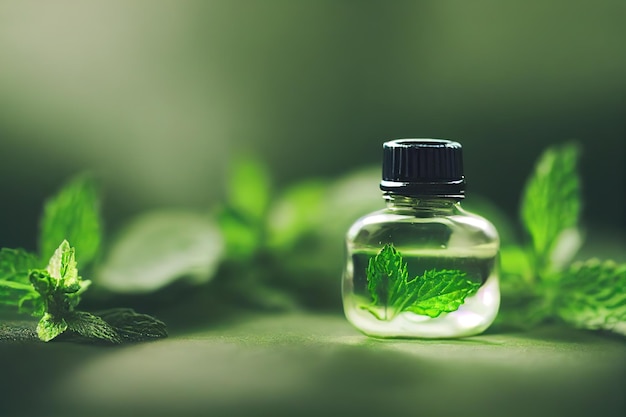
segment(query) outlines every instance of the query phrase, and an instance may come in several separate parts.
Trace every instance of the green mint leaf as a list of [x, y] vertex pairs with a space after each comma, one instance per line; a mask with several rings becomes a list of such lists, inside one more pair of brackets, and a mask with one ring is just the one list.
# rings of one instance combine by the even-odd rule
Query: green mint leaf
[[481, 285], [468, 279], [466, 273], [458, 270], [438, 270], [432, 269], [425, 272], [423, 276], [416, 277], [414, 280], [409, 282], [410, 291], [414, 294], [415, 301], [403, 309], [406, 311], [410, 311], [417, 314], [424, 315], [434, 318], [444, 313], [456, 311], [464, 302], [467, 297], [475, 293]]
[[285, 191], [271, 208], [268, 214], [268, 239], [270, 247], [277, 249], [285, 249], [289, 250], [303, 238], [317, 232], [318, 226], [323, 220], [323, 206], [328, 193], [329, 185], [322, 181], [312, 180], [299, 183]]
[[73, 311], [64, 318], [67, 323], [67, 329], [72, 332], [74, 337], [75, 336], [95, 342], [104, 342], [114, 344], [120, 344], [122, 340], [119, 334], [113, 327], [100, 317], [93, 314], [81, 311]]
[[83, 267], [87, 265], [97, 256], [101, 241], [101, 228], [98, 192], [94, 182], [91, 178], [84, 176], [76, 178], [63, 187], [59, 193], [46, 202], [41, 220], [39, 245], [42, 258], [54, 252], [60, 242], [66, 238], [77, 248], [78, 260]]
[[158, 211], [142, 215], [127, 226], [113, 243], [104, 261], [96, 271], [95, 281], [101, 286], [113, 291], [131, 293], [144, 293], [151, 292], [184, 278], [199, 283], [207, 282], [213, 278], [224, 253], [224, 241], [217, 227], [208, 215], [184, 211]]
[[51, 277], [59, 281], [58, 285], [69, 288], [76, 288], [77, 292], [79, 279], [78, 274], [77, 263], [75, 257], [75, 248], [72, 248], [67, 240], [63, 240], [50, 259], [46, 270]]
[[467, 274], [458, 270], [428, 270], [422, 275], [409, 281], [407, 267], [400, 253], [392, 244], [386, 244], [376, 256], [370, 258], [367, 269], [368, 290], [372, 296], [373, 305], [364, 307], [379, 319], [384, 320], [390, 320], [402, 312], [407, 311], [433, 318], [445, 313], [456, 311], [465, 301], [467, 297], [475, 293], [481, 285], [467, 278]]
[[407, 281], [408, 277], [407, 266], [400, 253], [396, 250], [392, 244], [386, 244], [375, 257], [370, 258], [366, 272], [368, 283], [368, 288], [373, 300], [373, 304], [384, 308], [382, 319], [391, 319], [401, 312], [401, 308], [404, 300], [413, 296], [407, 292]]
[[233, 161], [229, 175], [228, 190], [228, 205], [234, 210], [247, 219], [255, 223], [261, 223], [267, 209], [271, 193], [271, 182], [269, 173], [266, 166], [257, 159], [247, 156], [241, 156]]
[[[578, 248], [579, 235], [578, 226], [581, 208], [580, 180], [577, 171], [578, 147], [572, 144], [568, 144], [560, 147], [551, 147], [543, 153], [526, 185], [522, 198], [521, 209], [521, 216], [523, 224], [531, 238], [538, 269], [541, 273], [547, 270], [557, 270], [567, 263], [573, 256]], [[559, 251], [554, 257], [556, 262], [550, 262], [556, 247]], [[572, 237], [578, 237], [571, 243]]]
[[54, 253], [50, 260], [46, 270], [47, 274], [55, 281], [53, 286], [56, 292], [53, 297], [48, 299], [48, 311], [60, 311], [59, 309], [65, 309], [65, 302], [70, 310], [77, 306], [80, 300], [80, 296], [87, 288], [91, 282], [87, 280], [83, 280], [78, 274], [77, 263], [75, 257], [75, 248], [71, 247], [68, 241], [64, 240]]
[[609, 330], [626, 336], [626, 264], [619, 265], [611, 261], [602, 262], [596, 259], [575, 263], [567, 270], [563, 274], [559, 282], [558, 293], [555, 303], [558, 316], [566, 322], [580, 328]]
[[233, 209], [225, 207], [219, 207], [216, 211], [216, 219], [226, 247], [225, 255], [230, 259], [240, 261], [252, 258], [262, 243], [262, 236], [263, 232], [261, 224], [251, 221]]
[[0, 250], [0, 304], [11, 306], [17, 306], [20, 312], [40, 315], [43, 314], [43, 302], [39, 295], [34, 289], [30, 283], [29, 278], [29, 270], [40, 267], [40, 260], [34, 255], [26, 251], [19, 249], [10, 249], [4, 248]]
[[239, 261], [251, 259], [262, 245], [264, 238], [265, 217], [267, 212], [272, 190], [270, 176], [266, 166], [258, 160], [251, 157], [240, 156], [234, 160], [228, 173], [227, 200], [225, 206], [217, 207], [215, 215], [226, 245], [226, 256], [230, 259]]
[[160, 338], [167, 337], [167, 329], [165, 324], [161, 321], [149, 315], [137, 313], [133, 309], [127, 308], [118, 308], [99, 312], [96, 314], [114, 329], [120, 337], [123, 342], [136, 342]]
[[63, 333], [67, 330], [68, 326], [67, 322], [62, 318], [55, 317], [48, 313], [46, 313], [39, 322], [37, 326], [37, 334], [40, 340], [47, 342], [52, 340]]

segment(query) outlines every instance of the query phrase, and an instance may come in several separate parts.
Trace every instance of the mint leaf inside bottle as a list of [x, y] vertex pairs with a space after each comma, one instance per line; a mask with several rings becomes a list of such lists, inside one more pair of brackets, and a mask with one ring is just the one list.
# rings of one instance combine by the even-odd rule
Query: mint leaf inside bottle
[[449, 313], [457, 310], [464, 302], [467, 297], [475, 293], [481, 284], [469, 280], [465, 272], [458, 270], [428, 270], [422, 275], [409, 280], [406, 262], [392, 244], [386, 244], [376, 256], [371, 258], [367, 270], [368, 289], [372, 298], [372, 304], [364, 307], [380, 320], [391, 320], [404, 311], [435, 318], [444, 313]]

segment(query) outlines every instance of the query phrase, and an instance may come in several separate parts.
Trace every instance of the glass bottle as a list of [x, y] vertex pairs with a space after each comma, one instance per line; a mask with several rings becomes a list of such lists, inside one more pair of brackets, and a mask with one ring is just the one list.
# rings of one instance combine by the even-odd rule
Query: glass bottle
[[465, 194], [461, 144], [452, 141], [431, 139], [402, 139], [383, 143], [383, 174], [380, 186], [387, 204], [385, 209], [366, 215], [355, 222], [346, 234], [347, 256], [343, 277], [342, 290], [344, 310], [347, 318], [356, 328], [368, 335], [376, 337], [443, 338], [470, 336], [484, 331], [495, 319], [500, 303], [498, 268], [499, 237], [495, 228], [488, 220], [464, 210], [460, 203]]

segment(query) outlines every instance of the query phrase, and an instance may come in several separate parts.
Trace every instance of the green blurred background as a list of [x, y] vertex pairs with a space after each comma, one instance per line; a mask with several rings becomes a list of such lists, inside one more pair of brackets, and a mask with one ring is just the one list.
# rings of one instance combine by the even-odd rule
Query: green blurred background
[[583, 144], [582, 172], [586, 205], [585, 215], [588, 237], [601, 236], [624, 246], [626, 223], [626, 33], [624, 1], [369, 1], [117, 1], [99, 2], [59, 1], [54, 2], [0, 1], [0, 246], [34, 248], [40, 205], [70, 175], [86, 169], [96, 173], [106, 189], [105, 218], [112, 229], [134, 214], [153, 207], [209, 207], [223, 196], [227, 163], [235, 154], [254, 153], [269, 164], [279, 187], [304, 178], [339, 176], [361, 166], [379, 164], [382, 141], [402, 137], [437, 137], [458, 140], [464, 144], [469, 193], [485, 196], [515, 217], [520, 191], [536, 157], [547, 145], [573, 139]]
[[[341, 178], [358, 168], [379, 165], [383, 140], [405, 137], [435, 137], [459, 140], [464, 146], [468, 194], [486, 197], [515, 219], [521, 191], [537, 157], [547, 146], [571, 140], [580, 141], [587, 242], [582, 255], [626, 259], [626, 2], [622, 0], [471, 1], [243, 0], [203, 1], [58, 1], [0, 0], [0, 247], [35, 249], [39, 215], [45, 198], [54, 194], [69, 177], [86, 169], [95, 173], [105, 189], [104, 214], [109, 237], [136, 214], [155, 208], [212, 209], [224, 199], [229, 164], [239, 154], [254, 154], [267, 163], [279, 189], [308, 178]], [[552, 326], [516, 333], [500, 326], [481, 336], [460, 341], [376, 341], [360, 335], [339, 315], [312, 313], [241, 313], [219, 285], [242, 282], [240, 290], [278, 275], [253, 263], [238, 270], [191, 294], [166, 290], [170, 304], [153, 294], [147, 312], [156, 308], [171, 330], [171, 339], [107, 350], [85, 345], [8, 342], [0, 343], [0, 415], [244, 415], [355, 415], [386, 414], [552, 416], [624, 415], [624, 347], [622, 338]], [[289, 261], [308, 274], [284, 274], [281, 287], [308, 294], [300, 282], [318, 284], [318, 292], [339, 307], [339, 271], [339, 251], [327, 241], [317, 249]], [[137, 300], [117, 295], [114, 304], [141, 308]], [[357, 192], [356, 181], [336, 183], [332, 189]], [[346, 218], [352, 211], [336, 209]]]

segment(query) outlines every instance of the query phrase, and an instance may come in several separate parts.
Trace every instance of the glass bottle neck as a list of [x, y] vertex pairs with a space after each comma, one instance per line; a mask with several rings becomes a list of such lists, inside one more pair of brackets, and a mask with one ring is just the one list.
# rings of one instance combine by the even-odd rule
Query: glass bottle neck
[[388, 209], [401, 211], [406, 210], [417, 211], [440, 212], [447, 212], [451, 211], [460, 205], [460, 198], [436, 197], [426, 196], [422, 197], [398, 195], [391, 193], [383, 193], [383, 198], [385, 199]]

